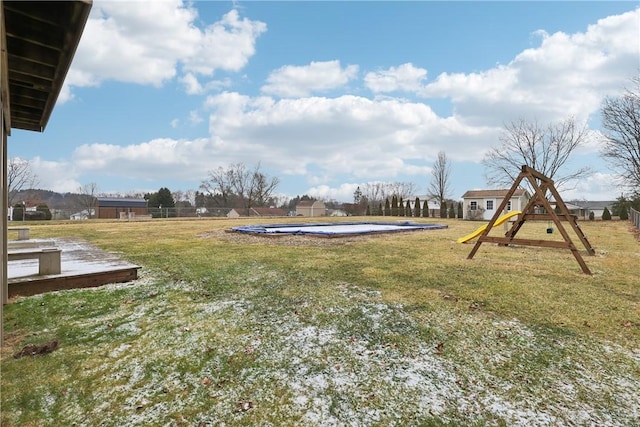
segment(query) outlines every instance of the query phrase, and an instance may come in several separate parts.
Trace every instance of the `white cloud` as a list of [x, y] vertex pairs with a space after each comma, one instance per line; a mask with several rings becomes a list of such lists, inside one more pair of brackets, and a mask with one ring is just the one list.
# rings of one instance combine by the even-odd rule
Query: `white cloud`
[[184, 85], [186, 93], [191, 95], [200, 94], [204, 92], [204, 90], [202, 86], [195, 75], [191, 73], [188, 73], [180, 78], [180, 82]]
[[312, 62], [308, 65], [304, 66], [285, 66], [271, 73], [267, 79], [268, 84], [262, 87], [262, 92], [283, 97], [302, 97], [307, 96], [313, 93], [323, 92], [342, 87], [357, 76], [358, 70], [358, 66], [352, 65], [342, 68], [339, 61], [328, 61], [324, 62]]
[[199, 113], [196, 111], [191, 111], [189, 114], [189, 119], [190, 123], [195, 124], [201, 123], [203, 120]]
[[267, 27], [264, 23], [250, 20], [246, 18], [240, 19], [237, 10], [233, 10], [223, 16], [221, 20], [211, 25], [204, 30], [194, 52], [185, 58], [184, 63], [185, 70], [209, 76], [219, 69], [231, 71], [238, 71], [246, 65], [249, 58], [255, 54], [255, 43], [257, 38], [266, 31]]
[[391, 67], [387, 70], [383, 70], [374, 72], [370, 72], [365, 75], [364, 81], [366, 86], [375, 93], [385, 93], [397, 91], [417, 91], [421, 89], [422, 83], [427, 78], [427, 70], [413, 66], [410, 62], [396, 67]]
[[571, 115], [583, 120], [597, 110], [603, 95], [619, 92], [625, 82], [637, 71], [640, 52], [640, 9], [602, 19], [582, 33], [570, 34], [559, 32], [550, 35], [542, 31], [536, 33], [542, 37], [540, 46], [522, 51], [509, 64], [474, 73], [443, 73], [420, 91], [421, 96], [450, 98], [454, 105], [456, 114], [468, 123], [481, 123], [487, 125], [498, 125], [518, 117], [535, 118], [543, 122], [559, 120]]
[[572, 200], [579, 200], [604, 201], [613, 200], [620, 196], [623, 191], [616, 183], [615, 175], [599, 172], [597, 172], [592, 175], [581, 180], [577, 184], [576, 188], [561, 192], [561, 196], [566, 203]]
[[77, 147], [73, 154], [73, 162], [77, 169], [85, 173], [92, 173], [151, 180], [165, 178], [169, 170], [173, 178], [182, 179], [194, 179], [198, 180], [204, 178], [208, 169], [215, 168], [216, 160], [223, 164], [230, 159], [216, 148], [216, 144], [209, 139], [183, 140], [177, 140], [166, 138], [159, 138], [144, 143], [122, 146], [111, 144], [87, 144]]
[[45, 160], [40, 157], [36, 157], [28, 161], [41, 186], [49, 190], [63, 193], [70, 192], [76, 192], [81, 185], [79, 181], [80, 173], [74, 165], [65, 161], [59, 162]]
[[312, 165], [324, 175], [347, 174], [356, 177], [394, 177], [400, 174], [416, 175], [428, 172], [427, 166], [415, 166], [434, 158], [439, 150], [446, 150], [450, 159], [475, 160], [479, 151], [477, 146], [484, 136], [488, 141], [495, 137], [497, 129], [479, 127], [470, 128], [453, 117], [444, 119], [438, 117], [427, 105], [393, 99], [375, 100], [353, 96], [330, 98], [317, 97], [275, 100], [268, 97], [253, 98], [236, 93], [225, 92], [208, 98], [205, 106], [213, 110], [210, 116], [210, 131], [213, 137], [220, 140], [227, 151], [243, 157], [248, 153], [286, 173], [305, 174]]
[[179, 65], [187, 73], [180, 79], [189, 93], [201, 93], [203, 88], [196, 79], [196, 75], [211, 76], [216, 70], [239, 71], [255, 52], [255, 40], [267, 29], [264, 23], [240, 18], [236, 10], [231, 10], [220, 19], [203, 30], [196, 27], [197, 10], [190, 5], [178, 0], [161, 1], [135, 1], [131, 2], [95, 1], [66, 83], [76, 87], [97, 85], [106, 80], [159, 86], [178, 75]]
[[360, 184], [344, 183], [337, 187], [331, 187], [327, 185], [319, 185], [319, 186], [310, 188], [306, 194], [317, 199], [324, 200], [335, 200], [347, 202], [352, 202], [354, 193]]

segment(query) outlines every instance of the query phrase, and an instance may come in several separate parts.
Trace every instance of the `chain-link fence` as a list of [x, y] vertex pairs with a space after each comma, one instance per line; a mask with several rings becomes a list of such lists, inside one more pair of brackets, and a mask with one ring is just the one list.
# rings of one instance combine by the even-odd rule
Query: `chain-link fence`
[[[166, 218], [227, 217], [232, 208], [202, 208], [188, 207], [158, 208], [151, 207], [147, 209], [147, 214], [130, 214], [126, 209], [116, 212], [117, 216], [112, 216], [113, 212], [110, 212], [109, 219], [125, 219]], [[71, 209], [51, 209], [51, 220], [86, 220], [106, 217], [100, 214], [99, 209], [92, 209], [90, 213], [87, 209], [83, 210]], [[21, 212], [19, 216], [12, 217], [10, 214], [8, 220], [19, 221], [41, 220], [46, 218], [35, 217], [34, 212], [28, 212], [23, 219]]]

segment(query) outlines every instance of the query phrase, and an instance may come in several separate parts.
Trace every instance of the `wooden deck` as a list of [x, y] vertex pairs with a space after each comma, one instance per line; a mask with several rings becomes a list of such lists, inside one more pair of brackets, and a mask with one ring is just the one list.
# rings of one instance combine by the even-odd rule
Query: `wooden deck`
[[[11, 261], [8, 265], [8, 297], [36, 295], [47, 292], [62, 290], [92, 287], [113, 283], [120, 283], [136, 280], [139, 266], [130, 263], [119, 258], [115, 255], [101, 250], [83, 241], [68, 239], [54, 239], [54, 246], [62, 249], [61, 260], [61, 273], [52, 275], [38, 275], [38, 261], [32, 260]], [[47, 240], [46, 244], [51, 245], [51, 240]], [[37, 240], [31, 241], [38, 245]]]

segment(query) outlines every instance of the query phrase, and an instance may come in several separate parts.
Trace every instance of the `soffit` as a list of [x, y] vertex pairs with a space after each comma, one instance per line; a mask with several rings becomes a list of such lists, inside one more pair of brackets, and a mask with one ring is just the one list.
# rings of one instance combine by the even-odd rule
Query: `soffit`
[[11, 128], [35, 131], [43, 131], [48, 121], [60, 92], [85, 26], [92, 4], [91, 0], [69, 1], [4, 1], [2, 3], [5, 27]]

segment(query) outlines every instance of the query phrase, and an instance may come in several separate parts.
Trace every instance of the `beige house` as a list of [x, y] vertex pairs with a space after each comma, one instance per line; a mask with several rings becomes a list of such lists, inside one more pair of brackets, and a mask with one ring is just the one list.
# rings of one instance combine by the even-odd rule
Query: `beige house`
[[[463, 197], [463, 219], [468, 220], [490, 220], [503, 201], [509, 190], [507, 189], [501, 189], [497, 190], [471, 190], [464, 193]], [[531, 197], [527, 190], [518, 188], [511, 197], [506, 207], [507, 212], [517, 210], [522, 210], [526, 205]]]
[[296, 215], [301, 216], [317, 217], [326, 215], [326, 211], [325, 204], [321, 201], [300, 201], [296, 206]]

